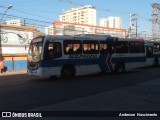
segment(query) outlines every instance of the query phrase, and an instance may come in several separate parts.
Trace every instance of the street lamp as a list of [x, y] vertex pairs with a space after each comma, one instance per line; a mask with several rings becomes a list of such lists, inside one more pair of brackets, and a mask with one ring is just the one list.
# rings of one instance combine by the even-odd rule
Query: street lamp
[[12, 5], [9, 5], [5, 11], [2, 15], [1, 19], [0, 20], [0, 62], [2, 59], [2, 41], [1, 36], [2, 32], [1, 31], [1, 22], [3, 19], [3, 18], [7, 11], [13, 7]]

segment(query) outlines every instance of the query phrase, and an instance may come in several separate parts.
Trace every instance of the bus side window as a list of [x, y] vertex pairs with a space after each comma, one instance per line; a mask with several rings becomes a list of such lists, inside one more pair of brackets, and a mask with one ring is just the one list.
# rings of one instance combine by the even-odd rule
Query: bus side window
[[141, 53], [144, 53], [145, 52], [144, 43], [145, 42], [140, 42], [140, 47]]
[[64, 54], [68, 55], [69, 54], [81, 54], [82, 53], [81, 42], [80, 40], [64, 40], [63, 44], [64, 42], [63, 46], [64, 44]]
[[107, 53], [114, 53], [115, 51], [115, 46], [113, 42], [107, 42]]
[[156, 43], [154, 45], [154, 52], [160, 52], [160, 44]]
[[107, 46], [108, 48], [107, 43], [106, 41], [100, 41], [100, 53], [107, 53]]
[[124, 53], [122, 54], [127, 53], [128, 53], [128, 42], [126, 41], [118, 41], [115, 46], [116, 53]]
[[55, 57], [55, 58], [59, 58], [62, 57], [62, 50], [61, 43], [59, 42], [54, 42], [54, 46], [53, 49]]
[[132, 53], [141, 53], [141, 47], [140, 42], [136, 41], [133, 41], [129, 42], [129, 52]]
[[44, 55], [44, 59], [48, 60], [52, 59], [59, 58], [62, 56], [61, 43], [59, 42], [47, 42], [45, 46]]
[[89, 41], [85, 40], [87, 41], [83, 41], [83, 53], [86, 54], [98, 54], [99, 52], [99, 45], [98, 41]]

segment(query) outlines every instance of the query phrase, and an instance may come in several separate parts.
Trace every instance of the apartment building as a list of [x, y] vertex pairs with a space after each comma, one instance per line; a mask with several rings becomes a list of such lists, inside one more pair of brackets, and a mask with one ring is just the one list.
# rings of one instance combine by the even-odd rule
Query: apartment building
[[108, 22], [107, 18], [101, 18], [99, 21], [99, 26], [107, 27], [107, 20]]
[[96, 25], [96, 8], [90, 5], [88, 5], [86, 6], [74, 8], [71, 8], [66, 11], [63, 11], [61, 15], [59, 16], [60, 20], [60, 21], [65, 22], [77, 23], [82, 24], [92, 25]]
[[47, 26], [49, 27], [45, 27], [45, 35], [53, 35], [53, 26]]
[[99, 25], [102, 26], [108, 27], [111, 28], [122, 28], [122, 21], [120, 17], [111, 17], [113, 16], [106, 18], [101, 18], [99, 22]]

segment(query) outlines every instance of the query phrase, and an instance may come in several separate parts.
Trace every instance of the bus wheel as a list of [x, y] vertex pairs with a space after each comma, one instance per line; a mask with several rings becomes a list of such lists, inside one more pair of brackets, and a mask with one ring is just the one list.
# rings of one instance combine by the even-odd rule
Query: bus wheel
[[75, 68], [74, 67], [69, 65], [70, 66], [64, 66], [61, 71], [61, 77], [66, 78], [71, 78], [75, 76]]
[[123, 63], [118, 63], [115, 65], [115, 69], [114, 72], [117, 73], [121, 73], [125, 72], [125, 64]]
[[157, 59], [156, 58], [153, 62], [153, 67], [158, 67], [159, 65], [159, 60]]

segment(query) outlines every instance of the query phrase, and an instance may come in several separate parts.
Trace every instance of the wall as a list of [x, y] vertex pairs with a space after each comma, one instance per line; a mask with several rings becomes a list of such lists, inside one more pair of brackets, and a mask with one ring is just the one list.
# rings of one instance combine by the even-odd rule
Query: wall
[[2, 55], [4, 59], [4, 64], [8, 69], [9, 70], [15, 70], [26, 69], [27, 67], [27, 59], [28, 47], [26, 50], [26, 46], [28, 46], [30, 42], [33, 38], [38, 36], [38, 31], [35, 27], [19, 26], [11, 25], [1, 24], [1, 37], [2, 51]]
[[17, 57], [11, 56], [13, 57], [9, 56], [11, 57], [4, 57], [4, 65], [7, 67], [8, 71], [13, 70], [18, 70], [27, 69], [27, 57]]

